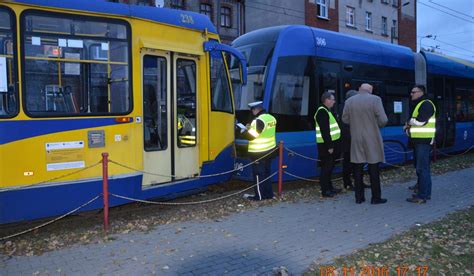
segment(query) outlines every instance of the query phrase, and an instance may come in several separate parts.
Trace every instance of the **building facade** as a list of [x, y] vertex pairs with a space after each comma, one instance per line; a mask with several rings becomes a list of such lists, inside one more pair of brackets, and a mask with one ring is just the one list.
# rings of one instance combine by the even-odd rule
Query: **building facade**
[[208, 15], [217, 28], [223, 42], [229, 43], [242, 34], [258, 29], [272, 26], [297, 24], [310, 26], [396, 44], [407, 46], [416, 52], [416, 0], [285, 0], [111, 0], [109, 1], [131, 4], [156, 6], [193, 11]]
[[286, 0], [267, 0], [245, 1], [245, 2], [245, 32], [249, 32], [255, 30], [263, 28], [281, 25], [305, 25], [305, 0], [294, 0], [290, 1]]
[[339, 32], [406, 46], [416, 52], [416, 0], [305, 0], [306, 12], [306, 25], [312, 26]]

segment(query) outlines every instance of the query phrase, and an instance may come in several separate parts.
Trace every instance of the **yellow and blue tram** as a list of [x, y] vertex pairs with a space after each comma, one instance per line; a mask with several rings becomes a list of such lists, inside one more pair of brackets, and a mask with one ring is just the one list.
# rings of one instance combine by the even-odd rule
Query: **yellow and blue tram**
[[[233, 98], [228, 71], [223, 52], [237, 55], [242, 62], [242, 78], [245, 82], [245, 61], [240, 53], [225, 45], [220, 44], [216, 30], [207, 16], [191, 12], [95, 1], [49, 0], [19, 0], [0, 2], [0, 224], [63, 214], [102, 193], [101, 153], [106, 151], [115, 163], [109, 165], [110, 192], [139, 199], [175, 196], [192, 191], [213, 183], [227, 180], [232, 175], [221, 175], [202, 179], [195, 177], [230, 170], [234, 167], [234, 129], [225, 127], [234, 124]], [[111, 197], [111, 205], [124, 204], [125, 200]], [[101, 203], [96, 201], [85, 209], [101, 208]]]

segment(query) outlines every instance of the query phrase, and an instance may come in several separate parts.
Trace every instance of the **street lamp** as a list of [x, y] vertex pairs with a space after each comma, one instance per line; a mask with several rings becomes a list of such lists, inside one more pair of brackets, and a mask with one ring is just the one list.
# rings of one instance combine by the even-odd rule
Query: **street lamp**
[[[395, 11], [392, 12], [392, 16], [394, 12], [397, 11], [397, 23], [399, 24], [398, 12], [401, 8], [410, 4], [410, 1], [406, 1], [408, 2], [403, 3], [401, 6], [396, 8]], [[394, 40], [396, 32], [396, 26], [392, 26], [391, 29], [391, 42], [393, 45], [394, 41]]]

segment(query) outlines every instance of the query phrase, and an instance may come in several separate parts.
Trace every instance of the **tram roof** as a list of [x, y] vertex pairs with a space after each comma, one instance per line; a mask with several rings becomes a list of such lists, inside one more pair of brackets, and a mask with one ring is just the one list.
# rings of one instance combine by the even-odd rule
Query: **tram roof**
[[[145, 6], [132, 5], [117, 3], [107, 2], [104, 0], [89, 0], [85, 1], [69, 0], [12, 0], [12, 2], [36, 6], [56, 8], [79, 11], [91, 12], [137, 18], [144, 19], [166, 24], [202, 31], [206, 29], [210, 32], [217, 33], [216, 29], [208, 17], [205, 15], [193, 12], [164, 8], [160, 8]], [[183, 20], [182, 15], [192, 16], [192, 23], [187, 23], [191, 20]]]
[[466, 78], [474, 79], [474, 63], [470, 62], [466, 60], [456, 58], [428, 52], [421, 51], [426, 60], [427, 68], [427, 72], [434, 74], [447, 75]]
[[288, 25], [268, 28], [249, 33], [237, 39], [232, 45], [237, 48], [243, 44], [248, 44], [262, 42], [276, 42], [275, 48], [274, 52], [281, 56], [310, 55], [314, 55], [321, 57], [380, 65], [414, 70], [414, 58], [412, 50], [407, 47], [364, 38], [341, 33], [314, 28], [302, 25]]

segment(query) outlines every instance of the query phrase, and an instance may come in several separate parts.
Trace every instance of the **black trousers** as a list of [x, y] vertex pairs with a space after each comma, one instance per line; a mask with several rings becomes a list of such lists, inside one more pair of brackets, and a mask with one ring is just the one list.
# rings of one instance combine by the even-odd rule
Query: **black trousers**
[[[273, 192], [271, 179], [265, 180], [267, 181], [261, 182], [270, 176], [271, 164], [272, 160], [270, 155], [268, 157], [260, 160], [256, 162], [253, 166], [253, 175], [255, 183], [259, 183], [254, 189], [255, 195], [255, 199], [259, 200], [266, 199], [272, 199], [274, 195]], [[254, 159], [255, 161], [258, 157]]]
[[352, 181], [351, 177], [353, 176], [354, 168], [353, 162], [352, 164], [350, 161], [350, 151], [346, 152], [343, 152], [342, 171], [343, 175], [343, 179], [344, 187], [351, 186], [352, 186]]
[[[377, 200], [381, 198], [380, 176], [379, 173], [379, 162], [374, 164], [368, 164], [368, 168], [371, 187], [372, 197], [373, 200]], [[355, 185], [355, 196], [356, 200], [365, 199], [363, 181], [363, 173], [364, 163], [354, 163]]]
[[332, 190], [333, 189], [331, 181], [331, 177], [334, 166], [334, 154], [324, 156], [320, 156], [320, 165], [321, 169], [320, 180], [321, 191], [322, 193], [326, 193]]

